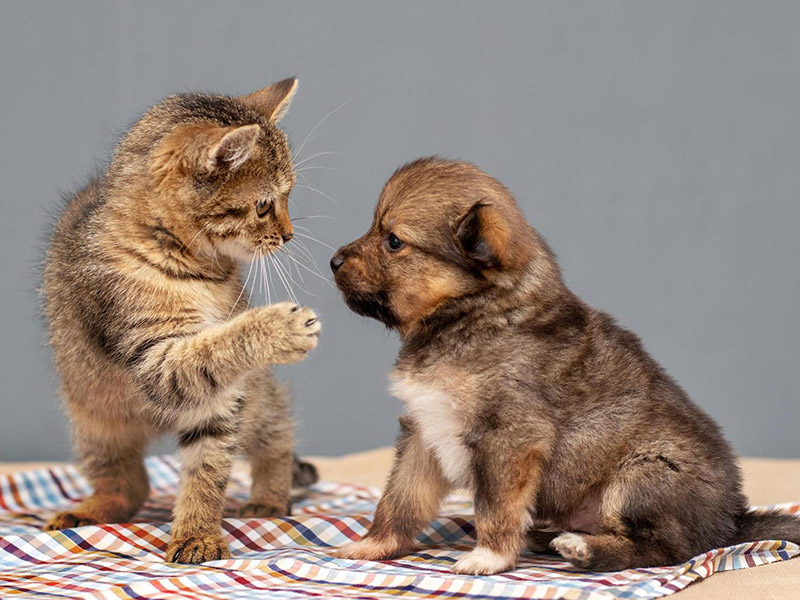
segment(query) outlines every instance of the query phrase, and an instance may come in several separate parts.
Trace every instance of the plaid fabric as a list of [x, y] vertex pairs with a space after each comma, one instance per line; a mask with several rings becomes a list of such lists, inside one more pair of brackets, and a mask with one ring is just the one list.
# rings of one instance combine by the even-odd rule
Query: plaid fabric
[[[234, 558], [195, 566], [166, 565], [162, 560], [169, 537], [169, 520], [178, 478], [177, 463], [172, 457], [147, 459], [152, 486], [151, 497], [133, 524], [91, 526], [50, 533], [40, 531], [48, 516], [91, 492], [87, 482], [73, 467], [34, 471], [0, 477], [0, 597], [42, 598], [292, 598], [386, 598], [390, 597], [624, 599], [648, 599], [667, 595], [718, 571], [744, 568], [788, 559], [800, 553], [796, 543], [767, 541], [713, 550], [678, 566], [595, 574], [582, 573], [558, 557], [525, 554], [514, 572], [488, 577], [457, 576], [448, 570], [460, 554], [474, 545], [474, 526], [470, 518], [471, 504], [462, 498], [449, 498], [439, 518], [420, 536], [421, 550], [398, 561], [360, 562], [333, 559], [330, 549], [359, 537], [367, 530], [379, 493], [375, 488], [322, 482], [295, 499], [295, 517], [275, 519], [234, 519], [235, 505], [245, 499], [248, 481], [236, 475], [228, 493], [231, 498], [222, 527]], [[800, 504], [780, 506], [788, 512], [800, 513]]]

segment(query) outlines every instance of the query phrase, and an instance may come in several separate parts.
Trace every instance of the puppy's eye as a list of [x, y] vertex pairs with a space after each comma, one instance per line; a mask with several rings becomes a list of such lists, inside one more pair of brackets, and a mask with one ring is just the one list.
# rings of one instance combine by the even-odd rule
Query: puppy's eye
[[397, 251], [402, 248], [406, 244], [402, 240], [392, 233], [391, 232], [385, 242], [387, 248], [391, 251]]
[[269, 212], [272, 206], [269, 197], [261, 197], [256, 204], [256, 209], [258, 217], [261, 218], [265, 217]]

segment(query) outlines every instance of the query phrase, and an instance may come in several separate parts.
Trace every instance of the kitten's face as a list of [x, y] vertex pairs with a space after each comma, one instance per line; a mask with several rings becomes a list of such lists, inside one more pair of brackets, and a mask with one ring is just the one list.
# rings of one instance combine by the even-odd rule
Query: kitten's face
[[250, 261], [258, 254], [274, 253], [294, 236], [288, 208], [289, 195], [296, 180], [289, 143], [276, 121], [284, 115], [296, 87], [296, 80], [290, 78], [241, 98], [193, 95], [172, 97], [165, 102], [161, 110], [179, 122], [159, 143], [151, 155], [151, 169], [170, 213], [170, 220], [178, 224], [192, 249], [218, 252], [236, 259]]
[[210, 177], [198, 185], [198, 202], [194, 216], [195, 226], [214, 248], [226, 255], [242, 260], [252, 260], [256, 253], [266, 254], [277, 251], [282, 245], [291, 240], [294, 234], [289, 211], [289, 195], [296, 180], [289, 145], [282, 131], [274, 127], [268, 136], [260, 127], [253, 132], [256, 138], [248, 157], [241, 165], [225, 173]]

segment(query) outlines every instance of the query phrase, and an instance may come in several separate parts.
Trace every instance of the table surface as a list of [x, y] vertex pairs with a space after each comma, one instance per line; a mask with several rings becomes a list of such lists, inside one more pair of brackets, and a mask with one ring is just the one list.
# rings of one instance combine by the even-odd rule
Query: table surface
[[[680, 600], [727, 600], [739, 598], [800, 598], [800, 558], [788, 561], [744, 570], [719, 573], [680, 592]], [[744, 458], [741, 462], [745, 491], [752, 504], [760, 505], [800, 501], [800, 460]], [[319, 469], [321, 479], [332, 481], [359, 483], [381, 487], [384, 483], [390, 468], [393, 452], [390, 447], [338, 457], [308, 457]], [[58, 463], [0, 463], [0, 474], [15, 472], [53, 465]], [[241, 463], [236, 468], [245, 468]]]

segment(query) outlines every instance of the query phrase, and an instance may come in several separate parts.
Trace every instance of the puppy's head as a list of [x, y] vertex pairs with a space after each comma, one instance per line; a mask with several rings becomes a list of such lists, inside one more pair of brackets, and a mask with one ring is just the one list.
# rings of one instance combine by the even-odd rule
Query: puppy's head
[[360, 314], [374, 318], [402, 332], [411, 330], [445, 302], [493, 287], [510, 289], [520, 278], [537, 252], [538, 238], [525, 219], [509, 191], [496, 180], [471, 164], [434, 158], [426, 158], [409, 163], [395, 172], [383, 189], [369, 230], [360, 238], [338, 250], [330, 262], [336, 282], [350, 308]]

